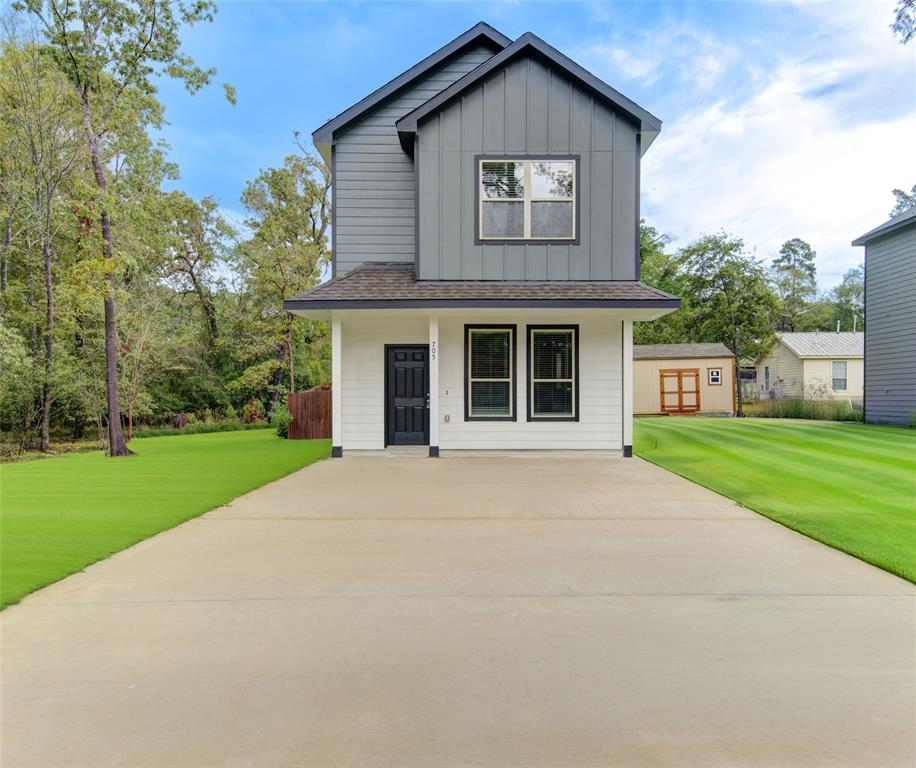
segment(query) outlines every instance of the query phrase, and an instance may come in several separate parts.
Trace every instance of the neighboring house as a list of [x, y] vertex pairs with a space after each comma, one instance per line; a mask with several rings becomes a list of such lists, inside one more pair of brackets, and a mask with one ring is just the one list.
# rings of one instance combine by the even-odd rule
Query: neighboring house
[[442, 449], [618, 449], [629, 455], [632, 444], [632, 325], [676, 310], [679, 299], [639, 283], [639, 186], [641, 158], [660, 130], [661, 121], [529, 32], [513, 41], [482, 22], [315, 131], [312, 139], [333, 172], [333, 279], [284, 303], [287, 310], [332, 322], [333, 456], [350, 449], [380, 449], [390, 445], [428, 445], [432, 457]]
[[725, 345], [717, 343], [687, 343], [682, 344], [634, 345], [634, 409], [636, 414], [684, 414], [707, 413], [734, 414], [736, 409], [735, 357]]
[[857, 239], [851, 244], [865, 246], [865, 364], [864, 419], [869, 422], [900, 424], [913, 424], [916, 417], [916, 206]]
[[820, 399], [837, 399], [861, 403], [863, 394], [863, 334], [850, 332], [785, 332], [776, 334], [776, 340], [769, 350], [757, 359], [757, 382], [761, 398]]

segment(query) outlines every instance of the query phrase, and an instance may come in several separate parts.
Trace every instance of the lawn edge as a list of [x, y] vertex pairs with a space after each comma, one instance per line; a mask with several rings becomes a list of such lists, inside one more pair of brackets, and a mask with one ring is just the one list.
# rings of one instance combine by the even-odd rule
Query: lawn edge
[[766, 513], [749, 506], [742, 501], [685, 474], [669, 467], [642, 454], [638, 449], [634, 448], [634, 453], [637, 457], [717, 494], [787, 529], [804, 536], [813, 541], [836, 550], [886, 572], [909, 583], [916, 585], [916, 577], [912, 578], [888, 565], [880, 563], [840, 545], [831, 543], [818, 538], [803, 530], [784, 521], [777, 519]]
[[[77, 569], [50, 580], [24, 593], [12, 601], [6, 602], [0, 601], [0, 613], [8, 608], [19, 604], [25, 599], [39, 591], [74, 575], [85, 571], [92, 566], [125, 551], [142, 542], [151, 540], [164, 533], [174, 529], [209, 512], [227, 505], [241, 497], [282, 479], [296, 472], [311, 466], [330, 457], [330, 441], [328, 440], [328, 451], [326, 455], [314, 459], [298, 467], [292, 469], [262, 484], [249, 489], [240, 494], [165, 527], [148, 536], [139, 538], [120, 548], [102, 555]], [[142, 439], [155, 439], [159, 437], [172, 437], [172, 435], [165, 435]]]

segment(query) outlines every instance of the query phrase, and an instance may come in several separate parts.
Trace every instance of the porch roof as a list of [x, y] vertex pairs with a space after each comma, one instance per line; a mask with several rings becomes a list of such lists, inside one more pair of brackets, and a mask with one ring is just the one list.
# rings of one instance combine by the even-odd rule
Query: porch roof
[[680, 299], [635, 281], [552, 281], [416, 280], [414, 264], [398, 263], [367, 263], [343, 275], [284, 301], [286, 311], [300, 311], [346, 309], [424, 308], [644, 308], [674, 310], [680, 306]]

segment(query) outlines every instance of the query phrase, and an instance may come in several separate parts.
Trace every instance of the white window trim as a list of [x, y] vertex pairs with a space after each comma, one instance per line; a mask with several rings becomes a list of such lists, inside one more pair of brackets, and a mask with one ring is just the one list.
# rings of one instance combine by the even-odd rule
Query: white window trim
[[[723, 368], [708, 368], [708, 386], [718, 386], [722, 385], [723, 372]], [[713, 375], [716, 375], [718, 381], [713, 381]]]
[[[528, 419], [539, 420], [557, 419], [567, 421], [576, 418], [577, 408], [577, 387], [576, 374], [578, 366], [576, 357], [578, 347], [575, 327], [559, 327], [555, 328], [531, 328], [528, 346], [529, 363], [531, 374], [528, 384]], [[535, 378], [534, 373], [535, 368], [534, 357], [535, 346], [534, 341], [534, 336], [540, 333], [550, 334], [563, 333], [571, 334], [571, 376], [567, 378], [541, 379]], [[544, 414], [535, 412], [535, 402], [534, 391], [536, 383], [567, 383], [571, 383], [571, 411], [567, 413], [554, 413]]]
[[[467, 348], [466, 353], [468, 362], [467, 375], [468, 419], [494, 419], [505, 420], [514, 418], [515, 356], [515, 341], [513, 328], [503, 328], [469, 327], [467, 335]], [[473, 377], [473, 338], [475, 333], [506, 333], [509, 339], [508, 352], [508, 370], [509, 376], [505, 378], [479, 377]], [[509, 382], [509, 406], [508, 413], [474, 413], [473, 383], [482, 381], [491, 382]]]
[[[577, 237], [577, 176], [578, 164], [575, 158], [564, 157], [548, 158], [507, 157], [498, 157], [480, 158], [478, 162], [478, 240], [483, 241], [551, 241], [574, 242]], [[570, 162], [573, 168], [572, 193], [571, 197], [531, 197], [531, 164], [537, 162]], [[521, 163], [523, 167], [523, 183], [525, 192], [523, 198], [496, 198], [486, 197], [483, 181], [483, 166], [484, 162], [505, 162]], [[544, 237], [531, 236], [531, 202], [557, 202], [570, 203], [572, 207], [571, 237], [550, 236]], [[523, 235], [518, 237], [502, 236], [484, 236], [484, 221], [483, 208], [485, 203], [523, 203]]]
[[[831, 389], [836, 392], [844, 392], [848, 391], [848, 361], [844, 360], [831, 360]], [[835, 365], [838, 363], [842, 363], [844, 367], [844, 374], [842, 378], [835, 375]], [[843, 381], [844, 386], [838, 389], [835, 385], [839, 378]]]

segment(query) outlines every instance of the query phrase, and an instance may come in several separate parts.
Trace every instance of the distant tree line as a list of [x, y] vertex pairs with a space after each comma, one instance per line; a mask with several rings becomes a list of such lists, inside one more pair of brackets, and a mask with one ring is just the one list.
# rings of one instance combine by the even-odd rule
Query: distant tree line
[[283, 310], [283, 298], [316, 285], [329, 260], [330, 172], [295, 141], [281, 167], [265, 169], [246, 185], [242, 198], [245, 220], [230, 222], [213, 199], [195, 200], [180, 191], [164, 192], [163, 183], [178, 178], [178, 169], [167, 158], [168, 147], [149, 136], [164, 120], [153, 79], [157, 73], [180, 78], [192, 92], [209, 83], [214, 72], [200, 69], [179, 49], [178, 28], [212, 18], [214, 7], [209, 2], [163, 3], [151, 0], [25, 0], [4, 21], [0, 52], [0, 442], [6, 450], [51, 450], [52, 439], [94, 437], [105, 442], [114, 456], [128, 453], [127, 443], [136, 424], [184, 423], [189, 417], [262, 419], [284, 402], [286, 392], [327, 381], [329, 373], [329, 337], [324, 323], [296, 321]]

